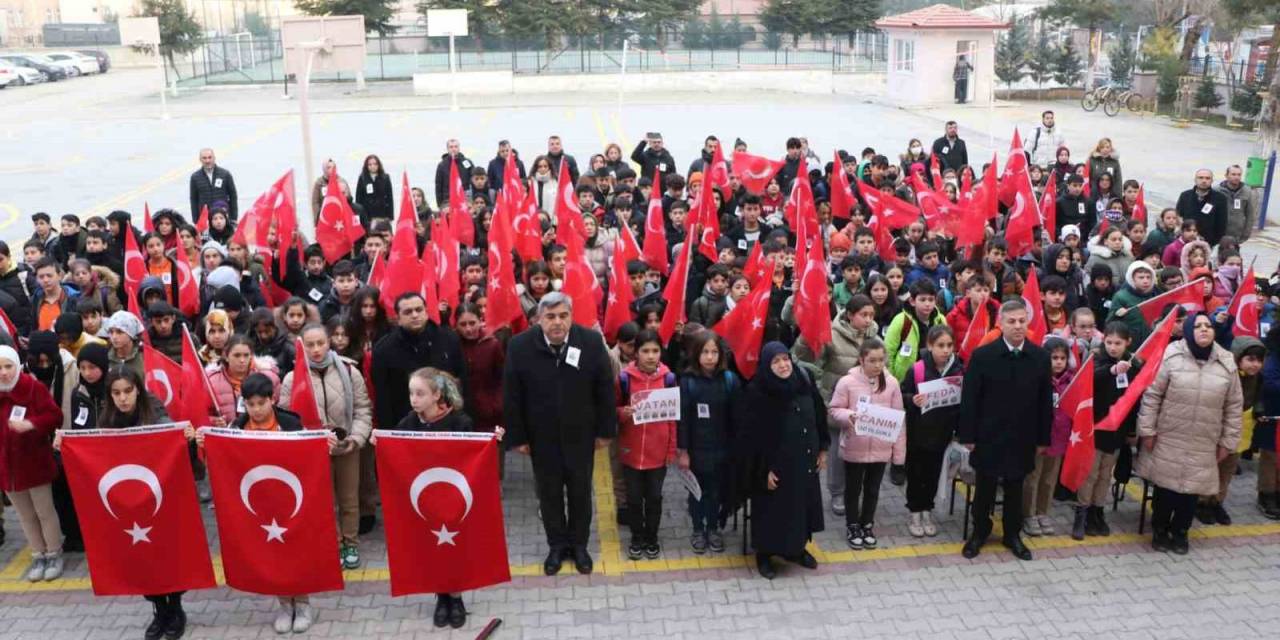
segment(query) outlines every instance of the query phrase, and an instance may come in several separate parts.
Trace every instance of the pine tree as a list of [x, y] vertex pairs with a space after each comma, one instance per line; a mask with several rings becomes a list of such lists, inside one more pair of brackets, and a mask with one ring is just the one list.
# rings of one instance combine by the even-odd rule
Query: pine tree
[[1053, 79], [1057, 56], [1057, 51], [1050, 41], [1047, 31], [1042, 24], [1035, 46], [1026, 64], [1031, 78], [1037, 85], [1037, 89], [1042, 89], [1044, 83]]
[[363, 15], [365, 19], [365, 27], [367, 31], [375, 31], [384, 37], [398, 28], [390, 22], [399, 4], [398, 0], [294, 0], [295, 7], [306, 14], [314, 16], [333, 15]]
[[1211, 74], [1205, 73], [1202, 77], [1202, 81], [1198, 86], [1193, 99], [1193, 103], [1196, 108], [1208, 111], [1218, 108], [1224, 103], [1223, 98], [1218, 94]]
[[1010, 18], [1011, 27], [1000, 39], [996, 49], [995, 73], [998, 79], [1006, 83], [1008, 87], [1024, 78], [1028, 74], [1024, 69], [1029, 51], [1029, 36], [1026, 24], [1019, 21], [1015, 11]]
[[1132, 43], [1127, 35], [1121, 32], [1118, 37], [1118, 44], [1110, 51], [1110, 77], [1112, 82], [1121, 86], [1129, 86], [1131, 74], [1136, 62], [1136, 55]]
[[1058, 52], [1054, 67], [1054, 81], [1066, 87], [1074, 87], [1080, 84], [1083, 65], [1075, 48], [1073, 40], [1068, 39]]

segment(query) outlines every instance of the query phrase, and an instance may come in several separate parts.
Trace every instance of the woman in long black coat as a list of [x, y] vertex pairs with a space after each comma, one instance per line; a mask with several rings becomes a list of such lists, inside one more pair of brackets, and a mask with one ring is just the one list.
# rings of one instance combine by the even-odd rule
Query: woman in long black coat
[[770, 342], [762, 349], [760, 369], [745, 390], [737, 423], [744, 426], [742, 477], [752, 501], [752, 529], [758, 569], [763, 578], [771, 579], [777, 574], [769, 560], [775, 554], [810, 569], [817, 567], [817, 561], [804, 547], [814, 533], [824, 529], [819, 474], [825, 467], [830, 438], [826, 424], [826, 407], [812, 379], [792, 361], [787, 349], [781, 342]]

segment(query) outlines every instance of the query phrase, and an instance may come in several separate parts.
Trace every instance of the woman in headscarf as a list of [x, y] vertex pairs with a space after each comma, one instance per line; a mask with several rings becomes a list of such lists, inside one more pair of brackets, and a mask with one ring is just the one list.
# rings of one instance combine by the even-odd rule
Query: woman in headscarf
[[741, 413], [736, 419], [746, 434], [740, 463], [753, 509], [751, 520], [757, 566], [761, 576], [771, 580], [777, 574], [769, 558], [776, 555], [810, 569], [816, 568], [817, 560], [804, 549], [813, 533], [823, 530], [822, 501], [818, 474], [825, 469], [830, 438], [826, 422], [826, 409], [819, 392], [809, 375], [794, 363], [785, 345], [775, 341], [766, 344], [762, 350], [759, 370], [745, 389], [745, 397], [737, 408]]
[[210, 309], [204, 319], [204, 326], [203, 330], [204, 344], [198, 351], [198, 355], [203, 365], [210, 368], [220, 367], [225, 349], [230, 338], [235, 332], [227, 312], [221, 309]]
[[[77, 360], [79, 373], [78, 382], [72, 391], [69, 418], [71, 430], [96, 429], [105, 397], [105, 379], [109, 369], [108, 346], [96, 343], [90, 343], [80, 350]], [[80, 527], [65, 474], [60, 472], [53, 485], [53, 497], [64, 537], [63, 550], [70, 552], [82, 552], [84, 548]], [[55, 454], [55, 459], [61, 468], [60, 455]]]
[[57, 335], [51, 331], [35, 331], [30, 336], [28, 344], [27, 371], [49, 390], [62, 412], [61, 428], [69, 428], [71, 420], [70, 409], [72, 392], [78, 381], [78, 373], [75, 357], [65, 350], [60, 348]]
[[1153, 549], [1182, 555], [1189, 552], [1188, 536], [1199, 495], [1215, 495], [1219, 489], [1218, 464], [1237, 448], [1241, 436], [1242, 386], [1232, 354], [1215, 342], [1213, 323], [1205, 312], [1189, 314], [1183, 324], [1183, 338], [1166, 349], [1159, 372], [1144, 393], [1138, 424], [1142, 448], [1137, 464], [1137, 474], [1155, 484], [1152, 512]]
[[19, 520], [32, 554], [32, 562], [25, 576], [31, 582], [57, 579], [63, 571], [62, 534], [52, 496], [51, 485], [57, 474], [50, 439], [62, 421], [62, 413], [47, 388], [30, 375], [22, 372], [19, 356], [11, 346], [0, 346], [0, 415], [4, 423], [0, 428], [0, 487], [18, 512]]

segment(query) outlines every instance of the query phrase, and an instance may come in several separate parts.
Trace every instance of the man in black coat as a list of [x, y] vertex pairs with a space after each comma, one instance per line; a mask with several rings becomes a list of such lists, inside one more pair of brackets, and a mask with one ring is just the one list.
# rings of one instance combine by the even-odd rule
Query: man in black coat
[[513, 150], [509, 141], [500, 139], [497, 155], [488, 163], [487, 172], [489, 187], [500, 192], [504, 187], [506, 158], [512, 152], [517, 154], [515, 162], [522, 184], [527, 176], [525, 167], [517, 152]]
[[226, 202], [230, 221], [236, 222], [238, 213], [237, 192], [231, 172], [217, 165], [213, 149], [205, 148], [200, 151], [201, 168], [192, 174], [189, 181], [190, 203], [190, 215], [193, 220], [198, 217], [202, 207], [220, 201]]
[[564, 152], [561, 138], [557, 135], [553, 135], [548, 138], [548, 148], [546, 156], [551, 166], [551, 175], [558, 180], [561, 162], [564, 161], [568, 162], [568, 171], [571, 182], [576, 185], [580, 176], [578, 167], [575, 157]]
[[1029, 317], [1025, 302], [1011, 299], [1000, 307], [999, 322], [1002, 338], [976, 349], [965, 372], [957, 441], [971, 450], [970, 462], [976, 473], [976, 492], [973, 503], [974, 525], [972, 536], [963, 547], [963, 557], [972, 558], [978, 555], [992, 529], [991, 515], [998, 481], [1003, 489], [1003, 510], [1004, 544], [1021, 560], [1032, 560], [1032, 555], [1019, 536], [1023, 524], [1022, 507], [1023, 479], [1034, 467], [1035, 456], [1049, 446], [1053, 412], [1053, 390], [1050, 377], [1050, 358], [1045, 350], [1026, 340]]
[[654, 133], [639, 142], [631, 155], [631, 159], [641, 166], [640, 175], [652, 176], [656, 171], [662, 178], [673, 173], [677, 173], [674, 159], [669, 150], [665, 149], [661, 134]]
[[963, 166], [968, 164], [967, 148], [964, 140], [958, 137], [958, 124], [954, 121], [947, 121], [945, 125], [945, 135], [935, 140], [932, 146], [932, 154], [940, 159], [941, 170], [952, 169], [958, 171]]
[[1183, 220], [1194, 220], [1202, 238], [1214, 248], [1226, 232], [1230, 204], [1226, 195], [1220, 191], [1213, 188], [1213, 172], [1207, 169], [1199, 169], [1195, 175], [1195, 186], [1181, 193], [1176, 204], [1176, 210]]
[[451, 329], [437, 325], [428, 319], [425, 301], [419, 293], [403, 293], [395, 302], [398, 325], [376, 343], [372, 353], [373, 384], [377, 391], [375, 409], [378, 424], [385, 426], [396, 425], [411, 410], [408, 393], [408, 382], [411, 374], [421, 368], [430, 366], [454, 375], [462, 385], [466, 379], [465, 364], [459, 337]]
[[[447, 152], [442, 155], [436, 169], [435, 178], [435, 195], [437, 208], [443, 209], [448, 199], [450, 186], [449, 182], [451, 162], [456, 164], [458, 176], [464, 187], [468, 184], [473, 166], [472, 161], [466, 158], [460, 149], [460, 142], [456, 139], [448, 139], [447, 144]], [[461, 206], [466, 207], [465, 202]]]
[[[28, 282], [29, 270], [17, 260], [13, 259], [10, 248], [6, 242], [0, 240], [0, 290], [12, 298], [12, 302], [5, 300], [1, 307], [8, 315], [21, 336], [30, 334], [32, 323], [32, 296], [34, 292]], [[13, 336], [16, 345], [18, 336]]]
[[614, 376], [604, 341], [599, 333], [572, 324], [572, 300], [560, 292], [545, 294], [536, 310], [537, 326], [515, 336], [509, 344], [503, 380], [503, 402], [507, 445], [516, 451], [531, 455], [539, 504], [550, 551], [543, 565], [546, 575], [556, 575], [564, 561], [571, 558], [580, 574], [590, 574], [593, 562], [586, 549], [592, 514], [591, 494], [594, 448], [606, 447], [617, 431]]

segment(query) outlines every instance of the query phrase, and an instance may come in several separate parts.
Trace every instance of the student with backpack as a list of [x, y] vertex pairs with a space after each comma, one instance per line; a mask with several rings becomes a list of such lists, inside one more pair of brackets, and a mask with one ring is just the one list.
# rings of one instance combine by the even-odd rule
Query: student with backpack
[[726, 368], [726, 357], [718, 336], [710, 331], [701, 331], [688, 340], [687, 367], [680, 378], [681, 416], [677, 430], [677, 463], [681, 470], [692, 470], [701, 490], [701, 499], [695, 499], [691, 493], [687, 500], [693, 531], [690, 540], [692, 552], [703, 555], [708, 549], [715, 553], [722, 553], [726, 549], [720, 526], [721, 489], [726, 481], [727, 460], [731, 439], [735, 431], [730, 418], [732, 402], [742, 385], [737, 376]]
[[859, 347], [859, 365], [850, 370], [838, 383], [828, 410], [829, 419], [842, 425], [839, 441], [839, 451], [846, 473], [846, 541], [853, 550], [872, 549], [879, 543], [874, 533], [874, 520], [886, 464], [890, 462], [899, 465], [905, 463], [907, 439], [905, 424], [900, 428], [896, 440], [890, 442], [871, 435], [859, 434], [855, 425], [867, 404], [899, 410], [904, 409], [898, 381], [886, 373], [887, 354], [883, 343], [875, 339], [866, 339]]
[[663, 351], [661, 338], [656, 331], [645, 329], [636, 338], [636, 360], [624, 368], [618, 379], [619, 450], [627, 494], [628, 513], [632, 537], [627, 556], [632, 560], [657, 559], [661, 552], [657, 537], [661, 518], [662, 490], [668, 463], [675, 460], [677, 434], [676, 421], [661, 421], [635, 425], [632, 399], [638, 392], [655, 390], [677, 386], [676, 376], [661, 361]]
[[936, 536], [938, 531], [932, 512], [944, 456], [954, 436], [959, 418], [960, 405], [938, 407], [923, 412], [926, 397], [918, 391], [922, 383], [946, 378], [963, 376], [963, 364], [955, 354], [956, 340], [954, 332], [946, 324], [930, 327], [926, 340], [928, 355], [913, 365], [901, 387], [903, 402], [906, 408], [906, 433], [907, 437], [906, 460], [907, 482], [906, 489], [907, 505], [910, 515], [908, 530], [913, 537]]
[[889, 373], [898, 381], [903, 380], [911, 366], [920, 359], [922, 338], [926, 335], [930, 326], [946, 324], [944, 316], [937, 308], [937, 286], [929, 279], [919, 279], [908, 287], [909, 299], [901, 312], [897, 314], [885, 330], [885, 340], [883, 345], [887, 352]]

